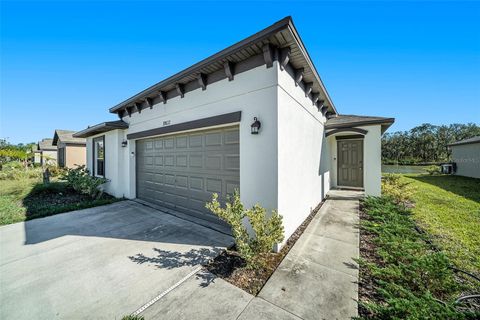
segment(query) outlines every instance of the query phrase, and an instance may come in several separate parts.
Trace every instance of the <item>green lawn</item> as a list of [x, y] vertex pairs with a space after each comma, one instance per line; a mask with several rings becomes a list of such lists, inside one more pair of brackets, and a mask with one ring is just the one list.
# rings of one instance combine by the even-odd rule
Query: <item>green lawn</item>
[[25, 219], [26, 208], [22, 204], [22, 200], [32, 189], [35, 184], [38, 183], [38, 179], [23, 179], [21, 180], [0, 180], [0, 225], [8, 224], [26, 220]]
[[412, 189], [415, 206], [412, 211], [415, 219], [420, 226], [435, 238], [437, 244], [439, 244], [447, 256], [460, 268], [478, 273], [480, 269], [480, 179], [476, 179], [457, 176], [436, 175], [432, 176], [426, 175], [405, 175], [404, 178]]
[[65, 182], [55, 182], [45, 185], [37, 178], [24, 178], [20, 179], [0, 180], [0, 225], [4, 225], [13, 223], [47, 216], [64, 212], [107, 204], [117, 201], [115, 198], [105, 195], [98, 199], [91, 199], [87, 196], [79, 194], [69, 188]]

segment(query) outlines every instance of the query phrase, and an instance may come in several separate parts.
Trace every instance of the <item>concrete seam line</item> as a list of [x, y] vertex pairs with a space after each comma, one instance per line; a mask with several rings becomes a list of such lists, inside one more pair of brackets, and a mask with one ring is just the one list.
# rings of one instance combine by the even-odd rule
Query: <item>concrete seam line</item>
[[132, 316], [136, 316], [140, 314], [140, 313], [144, 311], [158, 301], [180, 285], [202, 269], [202, 268], [203, 267], [199, 266], [179, 281], [170, 287], [145, 304], [134, 312], [133, 311]]

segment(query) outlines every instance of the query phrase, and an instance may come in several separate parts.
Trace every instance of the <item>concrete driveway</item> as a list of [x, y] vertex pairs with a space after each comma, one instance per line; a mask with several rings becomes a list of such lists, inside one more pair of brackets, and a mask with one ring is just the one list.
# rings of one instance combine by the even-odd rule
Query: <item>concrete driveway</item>
[[0, 319], [79, 319], [84, 318], [107, 319], [118, 319], [133, 312], [192, 272], [200, 264], [217, 255], [219, 251], [233, 242], [230, 236], [206, 227], [162, 212], [132, 201], [123, 201], [111, 205], [71, 212], [37, 220], [0, 227]]

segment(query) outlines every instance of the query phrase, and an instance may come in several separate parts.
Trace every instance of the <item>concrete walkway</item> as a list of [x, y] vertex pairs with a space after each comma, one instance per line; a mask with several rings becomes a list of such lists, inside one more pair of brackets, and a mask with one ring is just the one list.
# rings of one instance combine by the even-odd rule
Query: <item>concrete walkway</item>
[[329, 192], [329, 198], [261, 291], [259, 297], [302, 319], [349, 319], [357, 314], [358, 284], [358, 267], [353, 258], [359, 258], [359, 240], [358, 219], [359, 199], [363, 193], [352, 191], [334, 191]]
[[275, 319], [296, 320], [305, 319], [349, 319], [357, 314], [357, 302], [358, 292], [357, 285], [358, 273], [357, 264], [351, 259], [359, 257], [358, 209], [358, 199], [364, 194], [353, 191], [331, 191], [328, 199], [294, 246], [285, 258], [257, 297], [253, 296], [208, 272], [202, 271], [190, 278], [150, 307], [141, 314], [147, 319], [260, 319], [264, 320]]

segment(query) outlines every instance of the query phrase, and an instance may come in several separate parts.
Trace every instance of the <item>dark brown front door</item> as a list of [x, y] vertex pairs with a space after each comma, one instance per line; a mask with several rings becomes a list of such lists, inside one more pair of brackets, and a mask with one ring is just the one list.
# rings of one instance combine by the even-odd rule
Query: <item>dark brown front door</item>
[[338, 186], [363, 187], [363, 140], [339, 140], [337, 145], [338, 151]]

